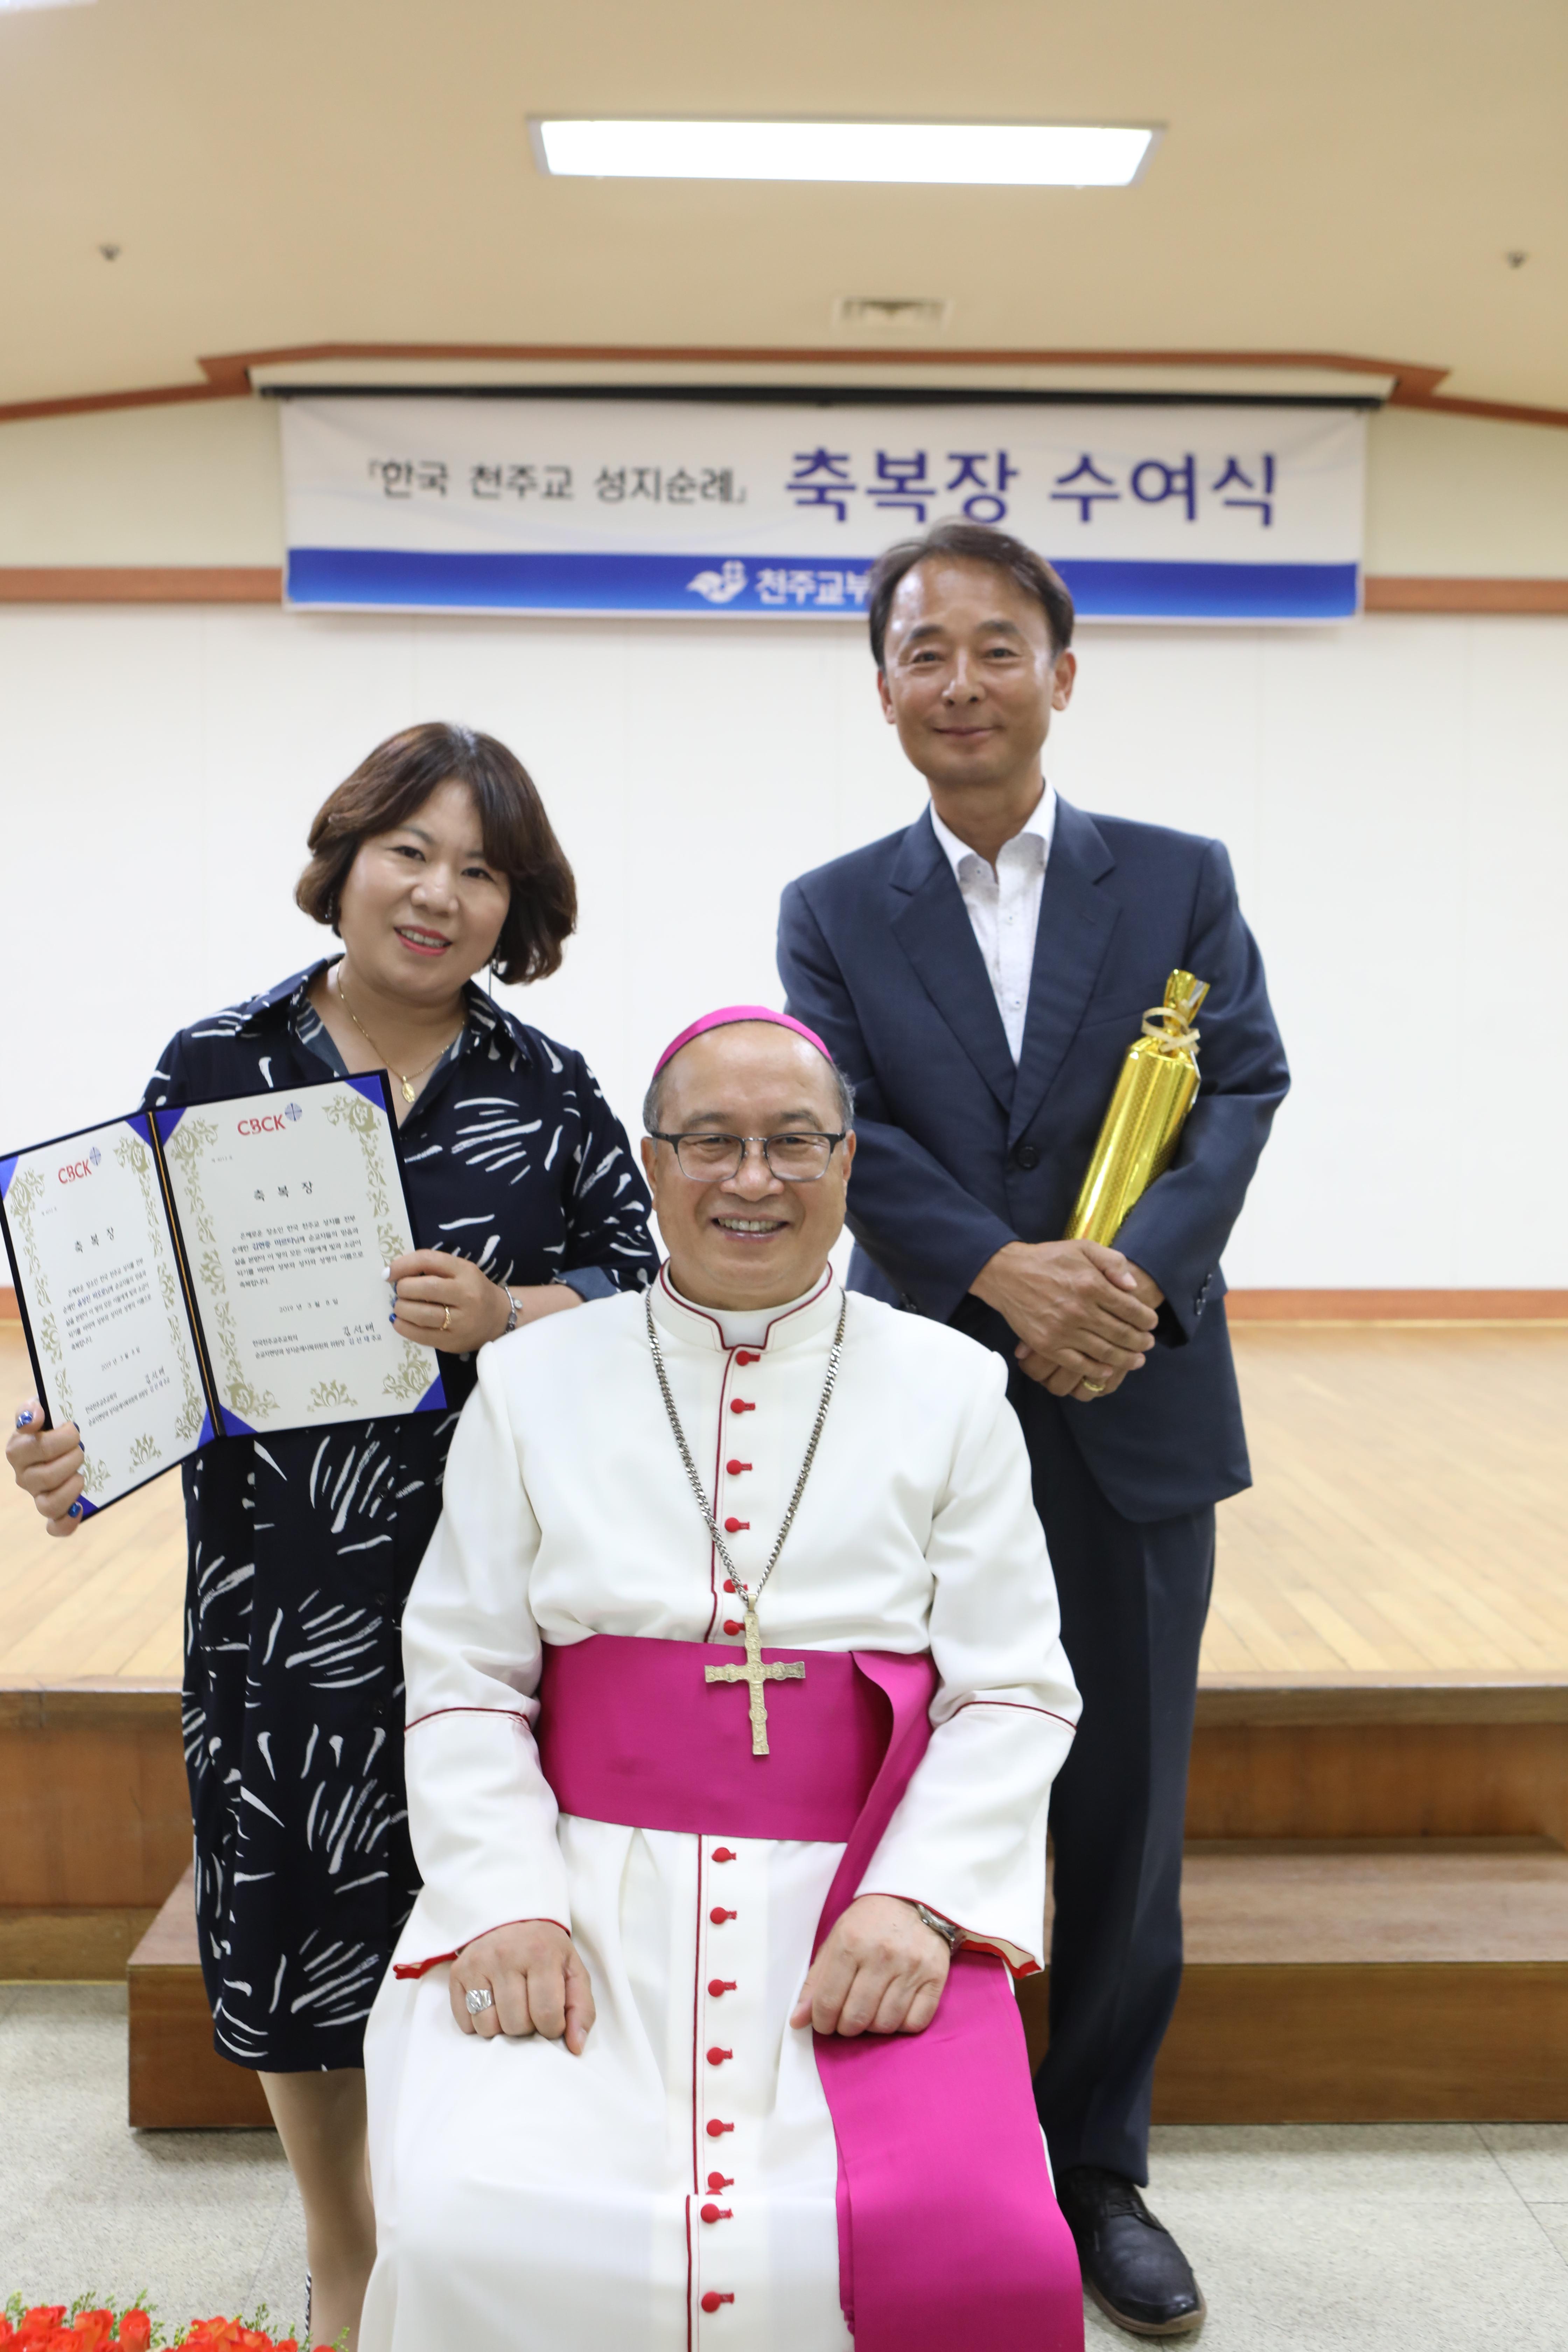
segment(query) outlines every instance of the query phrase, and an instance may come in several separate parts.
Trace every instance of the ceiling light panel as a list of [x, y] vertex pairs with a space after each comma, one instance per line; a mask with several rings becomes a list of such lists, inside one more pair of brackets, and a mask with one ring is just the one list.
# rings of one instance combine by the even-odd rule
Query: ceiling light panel
[[529, 125], [540, 167], [551, 175], [574, 176], [1003, 186], [1123, 186], [1136, 179], [1160, 133], [1154, 126], [634, 120], [534, 120]]

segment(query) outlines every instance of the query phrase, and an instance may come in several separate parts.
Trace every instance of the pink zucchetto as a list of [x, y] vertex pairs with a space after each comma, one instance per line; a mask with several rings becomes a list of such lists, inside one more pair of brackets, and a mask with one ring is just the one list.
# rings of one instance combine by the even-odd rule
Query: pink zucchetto
[[832, 1056], [825, 1042], [808, 1027], [786, 1014], [762, 1005], [731, 1005], [710, 1012], [687, 1026], [665, 1047], [655, 1066], [656, 1077], [677, 1053], [699, 1035], [712, 1029], [743, 1023], [759, 1022], [784, 1028], [804, 1038], [832, 1066]]

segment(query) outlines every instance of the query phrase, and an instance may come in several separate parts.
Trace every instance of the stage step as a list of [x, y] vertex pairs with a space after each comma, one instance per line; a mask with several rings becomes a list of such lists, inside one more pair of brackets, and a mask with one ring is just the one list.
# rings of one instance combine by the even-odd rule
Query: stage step
[[[1153, 2118], [1163, 2123], [1568, 2119], [1568, 1853], [1549, 1839], [1436, 1840], [1198, 1843], [1188, 1846], [1184, 1887], [1186, 1961], [1182, 1992], [1155, 2074]], [[1035, 2062], [1046, 2048], [1047, 1980], [1031, 1979], [1019, 1993]]]
[[[1155, 2078], [1154, 2119], [1168, 2123], [1426, 2120], [1568, 2121], [1568, 1853], [1547, 1839], [1436, 1840], [1196, 1843], [1188, 1849], [1184, 1891], [1187, 1959], [1183, 1991]], [[187, 1872], [130, 1961], [131, 2123], [146, 2128], [264, 2126], [268, 2116], [256, 2075], [216, 2056], [199, 1966], [192, 1881]], [[1034, 2063], [1045, 2050], [1048, 1976], [1019, 1989]]]
[[192, 1870], [188, 1868], [131, 1957], [127, 1969], [129, 2020], [129, 2123], [142, 2128], [267, 2127], [272, 2120], [257, 2074], [219, 2056], [213, 2047], [213, 2026], [200, 1968]]

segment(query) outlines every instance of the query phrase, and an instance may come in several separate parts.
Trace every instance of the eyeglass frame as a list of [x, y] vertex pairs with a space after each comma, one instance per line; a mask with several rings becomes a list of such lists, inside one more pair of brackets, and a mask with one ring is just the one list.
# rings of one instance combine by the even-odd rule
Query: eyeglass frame
[[[780, 1136], [734, 1135], [721, 1131], [697, 1129], [679, 1134], [654, 1129], [647, 1130], [650, 1139], [669, 1144], [676, 1153], [678, 1167], [685, 1181], [731, 1181], [742, 1174], [750, 1157], [748, 1147], [752, 1144], [760, 1145], [762, 1160], [770, 1175], [785, 1183], [806, 1184], [823, 1181], [831, 1168], [834, 1150], [847, 1139], [851, 1129], [836, 1131], [798, 1129], [780, 1131]], [[808, 1134], [829, 1144], [828, 1160], [816, 1176], [790, 1176], [774, 1168], [768, 1155], [768, 1143], [790, 1133]], [[689, 1140], [722, 1140], [741, 1145], [741, 1157], [734, 1168], [722, 1176], [689, 1177], [679, 1159], [679, 1144]]]

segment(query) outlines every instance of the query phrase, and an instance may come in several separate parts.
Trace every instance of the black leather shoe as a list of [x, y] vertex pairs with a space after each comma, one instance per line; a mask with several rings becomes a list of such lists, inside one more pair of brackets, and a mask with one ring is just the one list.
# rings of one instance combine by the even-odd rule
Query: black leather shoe
[[1074, 2238], [1085, 2286], [1098, 2306], [1117, 2325], [1138, 2336], [1163, 2337], [1196, 2333], [1206, 2315], [1206, 2306], [1188, 2263], [1171, 2234], [1150, 2213], [1136, 2185], [1119, 2174], [1091, 2165], [1065, 2169], [1057, 2185], [1059, 2207]]

